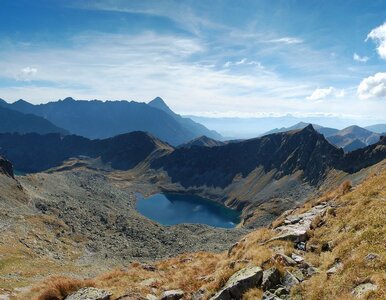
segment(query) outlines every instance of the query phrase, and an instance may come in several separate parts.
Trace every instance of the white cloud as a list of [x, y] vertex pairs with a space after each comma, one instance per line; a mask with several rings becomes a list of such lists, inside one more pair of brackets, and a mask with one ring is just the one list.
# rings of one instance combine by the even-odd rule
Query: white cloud
[[308, 100], [320, 100], [324, 99], [328, 97], [340, 98], [345, 96], [345, 90], [343, 89], [337, 89], [333, 87], [329, 87], [329, 88], [320, 89], [320, 88], [315, 89], [311, 95], [305, 98]]
[[353, 60], [360, 62], [365, 63], [369, 60], [369, 57], [365, 56], [361, 56], [356, 53], [354, 53], [353, 56]]
[[243, 58], [238, 61], [227, 61], [223, 66], [226, 68], [228, 68], [232, 66], [248, 65], [250, 66], [254, 65], [262, 69], [264, 68], [260, 62], [252, 60], [248, 60], [247, 58]]
[[374, 41], [377, 45], [377, 51], [379, 55], [382, 59], [386, 59], [386, 21], [384, 24], [371, 30], [366, 39], [366, 41], [370, 39]]
[[359, 98], [362, 99], [382, 98], [386, 98], [386, 73], [377, 73], [373, 76], [370, 76], [362, 80], [358, 87], [357, 92]]
[[25, 67], [20, 70], [20, 72], [16, 75], [16, 79], [22, 81], [30, 81], [33, 76], [35, 76], [38, 70], [36, 68], [30, 67]]
[[278, 43], [290, 45], [291, 44], [299, 44], [303, 43], [303, 40], [298, 38], [292, 37], [281, 37], [283, 38], [278, 38], [269, 40], [266, 42], [274, 43]]

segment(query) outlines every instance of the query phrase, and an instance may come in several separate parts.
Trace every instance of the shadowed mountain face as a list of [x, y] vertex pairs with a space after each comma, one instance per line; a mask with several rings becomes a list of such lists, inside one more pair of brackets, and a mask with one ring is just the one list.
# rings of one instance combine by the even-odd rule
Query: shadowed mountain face
[[181, 144], [202, 135], [206, 135], [218, 138], [222, 136], [187, 118], [183, 118], [170, 110], [161, 98], [157, 98], [148, 104], [131, 101], [108, 101], [104, 102], [96, 100], [91, 101], [75, 100], [71, 98], [66, 99], [45, 104], [33, 105], [23, 100], [20, 100], [12, 104], [8, 104], [7, 107], [25, 113], [29, 113], [43, 117], [57, 125], [62, 127], [74, 134], [80, 135], [91, 139], [102, 138], [107, 138], [121, 134], [134, 131], [143, 131], [148, 132], [165, 141], [173, 145]]
[[344, 172], [352, 173], [357, 172], [361, 169], [372, 165], [386, 158], [386, 136], [381, 136], [380, 140], [376, 143], [361, 149], [356, 150], [345, 154], [343, 159], [340, 162], [337, 168], [346, 171]]
[[0, 132], [8, 132], [27, 133], [34, 132], [42, 134], [51, 133], [55, 133], [68, 134], [68, 131], [65, 130], [56, 126], [49, 121], [41, 117], [35, 115], [22, 113], [14, 110], [3, 107], [1, 105], [6, 102], [1, 102], [0, 105]]
[[191, 119], [186, 117], [182, 117], [171, 110], [163, 100], [162, 98], [158, 97], [148, 103], [149, 106], [154, 107], [163, 111], [174, 118], [178, 123], [189, 129], [189, 131], [193, 134], [195, 138], [203, 136], [206, 136], [210, 138], [217, 139], [221, 139], [222, 137], [221, 135], [216, 132], [217, 131], [207, 129], [207, 128], [199, 123], [195, 122]]
[[0, 156], [0, 174], [3, 174], [12, 177], [14, 176], [13, 172], [13, 168], [12, 163]]
[[229, 144], [219, 147], [208, 148], [198, 147], [177, 149], [169, 155], [160, 158], [153, 162], [152, 167], [157, 168], [163, 168], [167, 171], [173, 182], [179, 182], [185, 187], [202, 186], [225, 187], [229, 185], [238, 173], [245, 177], [259, 166], [263, 167], [265, 174], [275, 169], [275, 178], [278, 179], [286, 175], [292, 174], [299, 170], [303, 172], [305, 180], [313, 184], [319, 183], [330, 169], [337, 169], [352, 173], [386, 158], [386, 142], [385, 137], [375, 145], [347, 154], [330, 144], [330, 143], [310, 125], [301, 130], [274, 134], [255, 139]]
[[14, 163], [16, 169], [27, 172], [36, 172], [48, 169], [59, 165], [65, 160], [69, 158], [82, 155], [94, 158], [100, 157], [102, 162], [110, 164], [112, 168], [122, 170], [131, 169], [144, 160], [154, 151], [165, 152], [173, 150], [169, 145], [146, 133], [142, 132], [132, 132], [130, 133], [103, 140], [90, 140], [86, 138], [74, 135], [62, 136], [58, 134], [49, 134], [45, 135], [33, 134], [20, 135], [18, 134], [0, 134], [0, 153], [6, 157]]
[[343, 156], [343, 151], [329, 144], [323, 136], [315, 131], [312, 126], [308, 126], [300, 131], [293, 131], [268, 135], [263, 137], [225, 145], [218, 147], [206, 148], [202, 147], [182, 148], [176, 150], [172, 153], [153, 162], [152, 167], [165, 169], [174, 182], [180, 182], [184, 187], [195, 186], [202, 186], [225, 187], [230, 184], [238, 173], [245, 177], [259, 166], [263, 167], [265, 174], [275, 169], [277, 179], [289, 174], [292, 174], [299, 170], [303, 170], [306, 181], [317, 183], [326, 172], [329, 167], [335, 165]]

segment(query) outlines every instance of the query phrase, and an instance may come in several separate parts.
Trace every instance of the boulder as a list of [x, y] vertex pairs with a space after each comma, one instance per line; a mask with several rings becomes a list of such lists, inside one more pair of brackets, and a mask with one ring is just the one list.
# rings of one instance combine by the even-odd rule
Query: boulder
[[265, 291], [262, 297], [262, 300], [281, 300], [281, 298], [280, 298], [271, 292], [267, 291]]
[[312, 222], [316, 217], [324, 213], [327, 208], [327, 204], [319, 205], [312, 208], [308, 211], [304, 213], [296, 215], [287, 216], [284, 225], [280, 226], [275, 229], [279, 235], [270, 240], [286, 240], [294, 242], [296, 244], [306, 242], [308, 238], [307, 231], [310, 230]]
[[322, 252], [332, 251], [333, 247], [333, 242], [331, 241], [327, 242], [326, 242], [322, 244], [321, 249]]
[[295, 274], [294, 276], [291, 272], [286, 271], [283, 277], [282, 282], [283, 286], [288, 290], [290, 290], [292, 286], [299, 284], [301, 282], [296, 278]]
[[274, 296], [275, 295], [281, 299], [286, 299], [289, 294], [288, 290], [287, 289], [283, 287], [281, 287], [277, 288], [274, 292]]
[[371, 291], [373, 291], [377, 290], [377, 286], [375, 284], [368, 282], [369, 283], [364, 283], [357, 286], [356, 286], [352, 292], [353, 295], [357, 298], [361, 298], [366, 294]]
[[66, 297], [65, 300], [110, 300], [112, 293], [109, 292], [101, 289], [99, 289], [92, 287], [87, 287], [81, 289], [74, 293]]
[[255, 266], [251, 266], [242, 269], [232, 275], [225, 285], [216, 295], [211, 298], [211, 300], [224, 300], [241, 299], [243, 294], [248, 290], [255, 287], [259, 287], [262, 281], [263, 275], [263, 270], [259, 267]]
[[307, 241], [308, 238], [306, 229], [300, 228], [296, 226], [292, 226], [290, 225], [288, 226], [282, 226], [286, 228], [277, 228], [277, 230], [281, 230], [280, 234], [276, 237], [272, 238], [271, 241], [276, 240], [293, 241], [291, 242], [298, 243]]
[[298, 223], [303, 219], [298, 215], [294, 215], [296, 216], [289, 216], [285, 219], [284, 223], [287, 224], [294, 224]]
[[263, 277], [261, 287], [264, 291], [272, 289], [280, 283], [280, 274], [278, 270], [278, 269], [273, 267], [263, 272]]
[[331, 268], [326, 271], [327, 277], [329, 277], [336, 273], [343, 268], [343, 264], [339, 262], [336, 262]]
[[184, 292], [181, 290], [168, 290], [170, 291], [165, 291], [161, 296], [161, 300], [178, 300], [183, 298], [184, 296]]
[[192, 296], [192, 300], [203, 300], [205, 297], [205, 291], [206, 293], [205, 289], [199, 289], [199, 290], [193, 293]]
[[305, 276], [301, 270], [296, 268], [292, 270], [291, 269], [291, 273], [301, 282], [305, 280]]
[[304, 258], [300, 256], [293, 253], [292, 252], [291, 257], [296, 263], [302, 263], [304, 260]]
[[274, 260], [280, 264], [284, 266], [295, 266], [296, 264], [296, 263], [293, 259], [286, 255], [277, 253], [274, 257]]
[[150, 287], [155, 285], [156, 283], [157, 285], [157, 279], [153, 278], [148, 278], [150, 279], [146, 279], [140, 282], [139, 284], [142, 286], [150, 286]]
[[371, 253], [367, 254], [365, 258], [369, 261], [374, 260], [379, 258], [379, 255], [374, 253]]

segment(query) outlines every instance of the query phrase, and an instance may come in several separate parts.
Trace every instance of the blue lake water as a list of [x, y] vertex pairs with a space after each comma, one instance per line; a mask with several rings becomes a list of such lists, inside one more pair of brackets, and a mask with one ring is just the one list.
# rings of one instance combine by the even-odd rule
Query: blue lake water
[[240, 221], [240, 213], [212, 201], [197, 196], [177, 194], [167, 194], [159, 193], [144, 199], [141, 195], [137, 195], [137, 210], [146, 217], [163, 225], [174, 225], [184, 223], [206, 224], [214, 227], [229, 228], [235, 227]]

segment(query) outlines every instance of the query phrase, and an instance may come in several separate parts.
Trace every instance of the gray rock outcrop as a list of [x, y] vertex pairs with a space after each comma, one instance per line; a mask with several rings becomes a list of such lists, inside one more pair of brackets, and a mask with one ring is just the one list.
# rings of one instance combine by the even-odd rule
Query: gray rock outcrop
[[183, 298], [184, 296], [184, 292], [181, 290], [169, 290], [164, 292], [161, 297], [161, 300], [178, 300]]
[[273, 267], [263, 272], [263, 277], [261, 287], [264, 291], [272, 289], [280, 283], [280, 274], [278, 270], [278, 269]]
[[66, 297], [65, 300], [110, 300], [112, 293], [109, 292], [104, 290], [99, 289], [92, 287], [87, 287], [81, 289], [74, 293]]
[[222, 300], [241, 299], [243, 294], [248, 290], [252, 288], [260, 286], [263, 278], [263, 270], [259, 267], [255, 266], [252, 266], [241, 269], [233, 275], [230, 278], [225, 285], [216, 295], [211, 298], [211, 300]]

